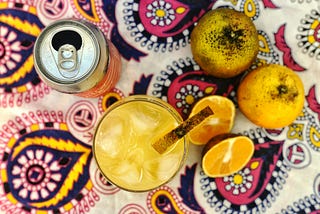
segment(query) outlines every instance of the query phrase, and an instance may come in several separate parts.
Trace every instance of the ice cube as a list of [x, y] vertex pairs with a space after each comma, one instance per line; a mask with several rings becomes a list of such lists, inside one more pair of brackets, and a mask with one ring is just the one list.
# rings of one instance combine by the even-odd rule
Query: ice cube
[[149, 179], [154, 180], [158, 180], [165, 181], [172, 177], [178, 169], [180, 164], [180, 156], [176, 154], [169, 154], [164, 157], [155, 158], [147, 161], [145, 161], [144, 166], [143, 166], [145, 174]]
[[[127, 146], [123, 144], [128, 143], [124, 140], [127, 138], [127, 133], [128, 122], [123, 119], [124, 118], [118, 117], [112, 117], [111, 119], [102, 124], [101, 125], [98, 131], [98, 133], [96, 139], [96, 149], [101, 149], [108, 156], [113, 158], [120, 154], [121, 154], [122, 156], [126, 154], [122, 154], [120, 153], [125, 153], [128, 146]], [[107, 122], [110, 121], [112, 122]]]
[[144, 162], [143, 169], [143, 171], [144, 179], [149, 181], [152, 182], [156, 182], [158, 180], [157, 177], [156, 170], [157, 172], [158, 166], [157, 168], [158, 164], [153, 158], [152, 160], [148, 160]]
[[121, 183], [131, 185], [137, 185], [141, 182], [143, 174], [142, 170], [134, 163], [131, 162], [127, 160], [123, 160], [125, 161], [120, 161], [117, 165], [113, 166], [110, 172], [111, 176], [112, 178], [113, 176], [113, 180], [119, 180]]
[[138, 168], [142, 168], [142, 167], [144, 160], [144, 152], [142, 148], [131, 148], [128, 152], [126, 159], [130, 162], [135, 164]]
[[145, 131], [149, 131], [154, 129], [158, 127], [160, 123], [160, 121], [164, 119], [163, 117], [163, 113], [160, 113], [159, 110], [160, 107], [156, 106], [158, 105], [148, 104], [142, 104], [137, 106], [134, 112], [134, 114], [131, 114], [134, 116], [134, 120], [136, 123], [137, 127], [141, 127], [141, 129]]

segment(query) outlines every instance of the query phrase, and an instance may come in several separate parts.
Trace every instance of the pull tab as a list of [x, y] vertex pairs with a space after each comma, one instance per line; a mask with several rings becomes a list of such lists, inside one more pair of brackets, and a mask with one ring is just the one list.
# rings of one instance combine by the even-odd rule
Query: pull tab
[[78, 59], [77, 55], [77, 51], [75, 47], [73, 45], [67, 44], [63, 44], [58, 50], [58, 66], [60, 71], [67, 72], [72, 72], [76, 70], [78, 64], [77, 59]]

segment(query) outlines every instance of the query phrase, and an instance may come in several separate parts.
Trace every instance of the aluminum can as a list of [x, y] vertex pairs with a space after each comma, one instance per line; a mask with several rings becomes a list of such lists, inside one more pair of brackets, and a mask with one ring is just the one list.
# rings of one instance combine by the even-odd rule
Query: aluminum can
[[115, 47], [104, 35], [100, 29], [93, 24], [83, 20], [67, 19], [54, 22], [45, 27], [36, 40], [33, 53], [35, 69], [39, 76], [47, 85], [56, 90], [64, 93], [75, 94], [82, 97], [97, 97], [103, 95], [112, 89], [116, 84], [120, 77], [121, 69], [121, 58], [119, 52]]

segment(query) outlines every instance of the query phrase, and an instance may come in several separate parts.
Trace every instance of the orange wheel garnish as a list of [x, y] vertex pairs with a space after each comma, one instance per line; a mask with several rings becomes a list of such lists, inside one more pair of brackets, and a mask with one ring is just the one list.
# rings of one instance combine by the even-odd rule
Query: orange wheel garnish
[[203, 145], [207, 143], [211, 138], [217, 135], [230, 132], [233, 126], [235, 114], [235, 107], [232, 101], [225, 97], [217, 95], [212, 95], [203, 98], [196, 103], [193, 108], [189, 116], [190, 117], [198, 112], [206, 106], [210, 106], [214, 113], [214, 114], [210, 116], [188, 133], [188, 137], [193, 144], [199, 145]]

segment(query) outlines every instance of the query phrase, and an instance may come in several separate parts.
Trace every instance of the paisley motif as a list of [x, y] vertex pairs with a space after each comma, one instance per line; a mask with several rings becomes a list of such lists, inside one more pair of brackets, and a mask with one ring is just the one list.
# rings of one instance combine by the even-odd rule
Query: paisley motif
[[114, 88], [112, 91], [106, 94], [102, 97], [99, 98], [99, 104], [98, 102], [99, 111], [102, 113], [111, 105], [117, 101], [123, 98], [124, 96], [123, 92], [118, 89]]
[[210, 178], [205, 176], [203, 172], [201, 172], [202, 177], [200, 181], [202, 185], [202, 189], [207, 200], [211, 207], [215, 207], [216, 211], [233, 212], [248, 212], [252, 213], [259, 212], [265, 212], [278, 194], [279, 189], [285, 184], [285, 180], [287, 176], [287, 171], [291, 168], [283, 161], [282, 152], [284, 141], [274, 141], [268, 137], [266, 133], [261, 129], [257, 129], [242, 133], [253, 139], [255, 144], [255, 151], [253, 157], [243, 169], [232, 175], [221, 178]]
[[[154, 35], [158, 37], [169, 37], [173, 36], [178, 33], [180, 33], [194, 23], [190, 22], [186, 24], [182, 28], [174, 29], [177, 23], [181, 23], [186, 14], [191, 10], [186, 5], [181, 2], [175, 1], [170, 2], [162, 1], [146, 0], [144, 1], [140, 1], [139, 6], [139, 15], [142, 24], [147, 32], [154, 32]], [[161, 27], [159, 31], [159, 26]]]
[[[272, 0], [264, 0], [260, 1], [252, 0], [224, 0], [224, 2], [221, 1], [216, 3], [215, 6], [222, 7], [226, 7], [241, 11], [242, 12], [244, 13], [254, 21], [255, 20], [260, 16], [261, 10], [262, 8], [261, 7], [263, 4], [264, 8], [269, 8], [273, 9], [278, 8], [273, 2]], [[227, 5], [226, 2], [230, 2], [231, 4], [232, 5]]]
[[177, 0], [136, 0], [132, 1], [128, 1], [124, 3], [125, 8], [124, 13], [125, 25], [136, 42], [140, 43], [141, 47], [145, 47], [149, 50], [159, 51], [163, 52], [172, 51], [188, 44], [189, 37], [194, 25], [193, 23], [197, 21], [204, 13], [212, 8], [214, 0], [193, 0], [189, 1]]
[[[320, 59], [319, 21], [320, 15], [317, 0], [291, 0], [285, 3], [271, 0], [93, 0], [0, 0], [0, 108], [8, 113], [0, 126], [0, 213], [47, 213], [84, 214], [105, 208], [118, 213], [193, 213], [268, 213], [273, 211], [284, 214], [299, 213], [320, 213], [320, 174], [316, 172], [320, 145], [320, 106], [316, 86], [306, 84], [306, 101], [304, 109], [294, 123], [281, 129], [251, 129], [240, 132], [255, 140], [255, 152], [253, 157], [244, 169], [230, 176], [213, 179], [204, 175], [199, 164], [194, 162], [185, 166], [184, 171], [175, 178], [175, 182], [118, 204], [116, 210], [107, 206], [114, 203], [112, 199], [128, 195], [107, 181], [101, 174], [92, 160], [91, 148], [94, 126], [103, 112], [111, 105], [126, 94], [149, 94], [167, 101], [186, 119], [194, 103], [203, 97], [215, 94], [227, 96], [237, 104], [235, 96], [237, 87], [242, 76], [227, 80], [214, 78], [204, 73], [190, 57], [189, 46], [190, 33], [199, 19], [205, 12], [220, 7], [227, 7], [243, 12], [257, 24], [260, 48], [256, 62], [249, 70], [267, 63], [283, 64], [304, 75], [317, 71], [303, 66], [311, 64], [315, 65]], [[120, 87], [97, 99], [85, 99], [61, 97], [60, 102], [69, 101], [60, 106], [62, 110], [36, 110], [50, 107], [45, 102], [52, 103], [51, 90], [38, 77], [33, 67], [32, 50], [36, 38], [42, 28], [54, 20], [71, 17], [84, 19], [98, 26], [115, 45], [120, 52], [129, 71], [134, 71], [132, 82], [120, 82]], [[293, 189], [297, 174], [308, 174], [308, 178], [299, 185], [309, 185], [308, 192], [304, 195], [297, 195], [286, 202], [287, 191]], [[135, 67], [145, 68], [144, 63], [151, 62], [159, 56], [169, 58], [160, 69], [143, 72]], [[281, 16], [297, 7], [298, 18], [275, 20], [270, 29], [266, 27], [274, 20], [260, 20], [275, 14]], [[309, 60], [302, 63], [300, 56]]]
[[[275, 169], [277, 161], [278, 161], [282, 151], [282, 142], [269, 142], [266, 144], [257, 144], [255, 147], [255, 153], [253, 157], [249, 163], [245, 167], [245, 168], [231, 176], [223, 178], [219, 178], [215, 179], [216, 184], [218, 190], [224, 198], [228, 199], [232, 204], [236, 204], [238, 205], [245, 204], [247, 205], [251, 203], [260, 195], [265, 191], [266, 186], [272, 175], [271, 174]], [[266, 160], [272, 160], [270, 165], [266, 165]]]
[[240, 11], [247, 15], [249, 17], [253, 20], [255, 20], [259, 17], [260, 13], [259, 3], [253, 0], [244, 0], [246, 1], [242, 1], [240, 5]]
[[303, 119], [307, 122], [306, 133], [304, 133], [305, 136], [308, 143], [312, 149], [319, 152], [320, 150], [320, 134], [319, 113], [320, 105], [318, 102], [315, 96], [315, 86], [311, 87], [307, 96], [306, 95], [306, 100], [311, 111], [309, 113], [308, 109], [304, 110], [304, 117], [300, 118]]
[[35, 212], [36, 210], [62, 212], [85, 208], [79, 203], [82, 201], [93, 206], [96, 195], [92, 190], [93, 185], [89, 177], [89, 164], [92, 158], [91, 147], [78, 140], [75, 136], [71, 135], [65, 122], [62, 112], [56, 112], [38, 111], [28, 113], [16, 118], [15, 121], [9, 121], [8, 124], [3, 126], [2, 136], [7, 138], [5, 142], [1, 141], [1, 147], [7, 147], [1, 155], [2, 164], [0, 169], [2, 177], [0, 187], [5, 195], [5, 199], [1, 198], [1, 204], [4, 204], [4, 200], [11, 204], [4, 210], [9, 210], [14, 207], [23, 212]]
[[81, 14], [81, 16], [93, 22], [98, 22], [100, 21], [98, 13], [96, 6], [97, 5], [95, 0], [73, 0], [73, 4], [72, 4], [76, 11]]
[[298, 201], [294, 202], [293, 204], [288, 206], [286, 209], [282, 209], [281, 212], [281, 213], [285, 214], [298, 213], [303, 213], [316, 214], [320, 212], [319, 206], [320, 200], [316, 195], [312, 194], [313, 195], [303, 197]]
[[[123, 57], [128, 60], [133, 59], [137, 61], [139, 61], [141, 57], [143, 57], [147, 55], [141, 51], [137, 49], [132, 45], [127, 42], [123, 36], [124, 35], [126, 35], [126, 33], [123, 34], [119, 32], [124, 28], [119, 29], [118, 21], [119, 22], [116, 17], [116, 9], [119, 5], [117, 4], [117, 0], [104, 0], [102, 6], [105, 21], [111, 25], [113, 25], [112, 29], [107, 28], [108, 30], [109, 31], [105, 31], [103, 25], [101, 28], [107, 35], [111, 40], [114, 45], [115, 45], [122, 56]], [[125, 2], [122, 4], [126, 5], [129, 4]], [[127, 11], [125, 10], [120, 10], [123, 11]], [[122, 19], [126, 19], [125, 17]]]
[[173, 106], [185, 119], [190, 112], [191, 108], [194, 103], [205, 96], [215, 94], [225, 96], [234, 99], [236, 89], [240, 80], [241, 76], [233, 77], [235, 78], [224, 79], [216, 78], [206, 74], [198, 67], [192, 59], [188, 58], [184, 59], [180, 59], [167, 66], [167, 70], [161, 71], [159, 76], [154, 76], [154, 82], [151, 89], [152, 95], [165, 100]]
[[[308, 93], [306, 97], [307, 105], [308, 103], [308, 108], [315, 114], [318, 121], [320, 120], [320, 104], [317, 100], [316, 95], [316, 85], [312, 85], [314, 86], [311, 86]], [[312, 119], [312, 117], [308, 117], [310, 118], [305, 118], [308, 119]]]
[[305, 18], [301, 20], [301, 24], [298, 28], [299, 33], [297, 36], [298, 42], [298, 46], [302, 49], [303, 53], [308, 54], [309, 57], [313, 57], [318, 60], [320, 60], [320, 44], [319, 46], [320, 40], [320, 25], [319, 20], [320, 16], [320, 12], [314, 9], [315, 10], [312, 10], [310, 14], [307, 14]]
[[21, 12], [23, 12], [22, 14], [30, 13], [30, 14], [34, 15], [38, 14], [36, 13], [36, 9], [34, 5], [34, 1], [14, 2], [16, 1], [1, 1], [0, 10], [6, 9], [7, 10], [13, 10], [17, 12], [17, 14]]
[[288, 45], [285, 39], [285, 30], [286, 26], [285, 25], [281, 25], [278, 30], [275, 34], [276, 47], [283, 53], [283, 64], [296, 71], [303, 71], [306, 69], [304, 68], [296, 62], [292, 56], [291, 49]]
[[266, 8], [273, 8], [274, 9], [279, 7], [275, 6], [277, 5], [273, 3], [273, 0], [262, 0], [263, 3]]
[[154, 214], [159, 213], [180, 213], [191, 214], [194, 213], [190, 210], [186, 209], [186, 207], [184, 207], [182, 203], [179, 203], [178, 197], [175, 193], [171, 188], [166, 186], [163, 186], [159, 188], [150, 192], [149, 193], [147, 199], [147, 203], [150, 213]]
[[178, 189], [180, 195], [183, 203], [195, 212], [200, 214], [204, 214], [205, 212], [204, 208], [201, 206], [197, 200], [196, 196], [194, 192], [195, 188], [195, 184], [194, 183], [195, 181], [194, 176], [195, 178], [197, 164], [193, 164], [191, 167], [187, 166], [186, 165], [185, 172], [185, 173], [180, 176], [180, 186]]
[[21, 19], [21, 14], [19, 17], [15, 15], [17, 11], [13, 9], [11, 10], [2, 10], [0, 9], [0, 77], [0, 105], [5, 108], [15, 106], [20, 106], [26, 103], [37, 100], [44, 97], [44, 95], [49, 93], [50, 89], [46, 85], [42, 83], [35, 71], [33, 65], [33, 45], [43, 26], [35, 15], [27, 14], [28, 20]]
[[105, 13], [109, 13], [108, 6], [108, 1], [104, 1], [101, 3], [100, 1], [96, 0], [73, 0], [69, 2], [71, 3], [71, 5], [76, 17], [80, 19], [85, 19], [89, 22], [93, 23], [95, 25], [105, 34], [106, 38], [110, 38], [112, 28], [114, 25], [105, 15]]
[[258, 30], [259, 46], [259, 50], [257, 62], [255, 63], [257, 67], [265, 64], [277, 64], [281, 63], [279, 61], [280, 58], [279, 55], [275, 49], [274, 49], [269, 37], [267, 33], [261, 30]]

